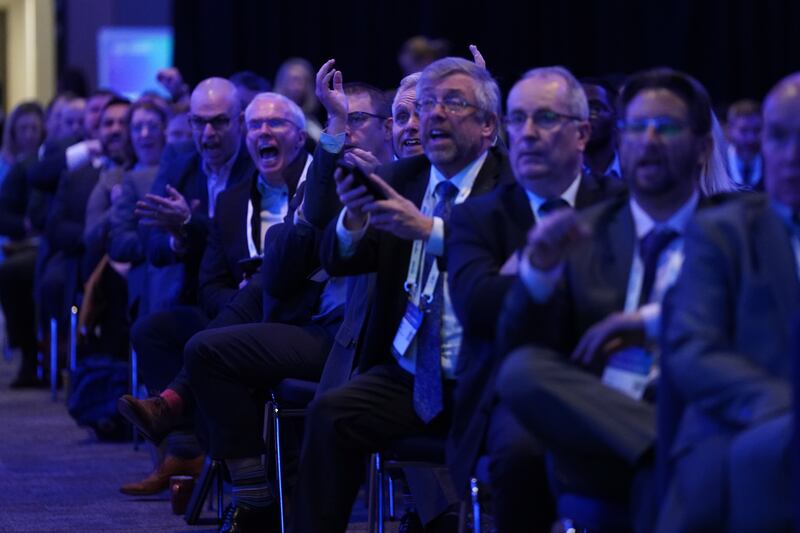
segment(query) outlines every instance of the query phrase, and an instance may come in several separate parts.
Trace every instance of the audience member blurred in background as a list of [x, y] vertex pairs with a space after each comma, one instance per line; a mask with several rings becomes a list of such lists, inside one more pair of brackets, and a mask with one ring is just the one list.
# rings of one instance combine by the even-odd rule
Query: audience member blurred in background
[[428, 65], [434, 61], [448, 55], [451, 47], [450, 43], [444, 39], [432, 39], [421, 35], [409, 38], [402, 46], [398, 55], [398, 62], [402, 70], [404, 76], [421, 71]]
[[284, 61], [278, 70], [275, 82], [275, 92], [288, 97], [303, 109], [306, 119], [306, 131], [311, 139], [318, 143], [322, 128], [318, 114], [319, 103], [315, 95], [315, 75], [311, 64], [303, 58], [294, 57]]
[[761, 133], [762, 127], [761, 106], [757, 101], [747, 99], [738, 101], [732, 104], [728, 111], [727, 118], [727, 125], [728, 137], [730, 144], [727, 151], [727, 157], [729, 172], [734, 181], [742, 188], [763, 191], [764, 187], [761, 151]]
[[32, 189], [27, 178], [27, 169], [36, 161], [37, 151], [44, 141], [45, 135], [44, 125], [45, 117], [41, 106], [34, 102], [25, 102], [16, 107], [7, 119], [0, 162], [0, 235], [11, 240], [3, 245], [3, 261], [0, 265], [0, 299], [5, 317], [9, 347], [21, 349], [22, 361], [12, 388], [37, 385], [37, 345], [35, 323], [35, 306], [33, 296], [33, 283], [38, 245], [36, 237], [42, 230], [43, 221], [46, 213], [42, 195]]

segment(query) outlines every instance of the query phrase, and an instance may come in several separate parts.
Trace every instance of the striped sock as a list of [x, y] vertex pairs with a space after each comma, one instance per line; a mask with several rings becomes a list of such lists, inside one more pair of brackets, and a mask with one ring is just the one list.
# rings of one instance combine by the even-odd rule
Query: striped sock
[[266, 472], [259, 457], [237, 459], [225, 459], [232, 481], [232, 500], [235, 505], [246, 508], [265, 508], [274, 503], [273, 493], [269, 483], [266, 478]]

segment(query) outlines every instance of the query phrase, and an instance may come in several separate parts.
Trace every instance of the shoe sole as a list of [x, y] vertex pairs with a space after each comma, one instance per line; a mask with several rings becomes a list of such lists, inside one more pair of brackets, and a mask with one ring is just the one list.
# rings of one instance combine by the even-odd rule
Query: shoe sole
[[133, 425], [145, 438], [157, 445], [161, 443], [165, 437], [165, 435], [158, 436], [154, 435], [143, 427], [144, 425], [140, 417], [137, 408], [125, 398], [119, 398], [117, 404], [117, 408], [120, 415]]

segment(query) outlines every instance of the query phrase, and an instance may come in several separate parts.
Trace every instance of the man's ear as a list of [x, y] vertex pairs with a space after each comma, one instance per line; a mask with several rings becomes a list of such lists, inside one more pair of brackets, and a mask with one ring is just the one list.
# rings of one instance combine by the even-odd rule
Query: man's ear
[[499, 134], [500, 122], [498, 115], [496, 113], [492, 113], [486, 112], [483, 120], [482, 129], [482, 136], [489, 139], [493, 141], [497, 136]]
[[578, 144], [581, 151], [584, 152], [587, 145], [591, 136], [591, 124], [587, 121], [583, 121], [578, 123], [577, 130], [578, 140]]
[[393, 120], [390, 116], [389, 118], [385, 119], [383, 126], [384, 130], [384, 138], [386, 142], [392, 142], [392, 130]]

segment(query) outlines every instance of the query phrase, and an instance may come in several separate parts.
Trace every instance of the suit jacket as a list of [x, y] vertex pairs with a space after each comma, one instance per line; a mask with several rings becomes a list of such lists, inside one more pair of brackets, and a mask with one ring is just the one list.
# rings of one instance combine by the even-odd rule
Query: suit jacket
[[790, 321], [800, 308], [800, 285], [795, 258], [787, 230], [765, 196], [752, 194], [698, 215], [686, 236], [684, 267], [671, 295], [671, 305], [664, 328], [664, 345], [663, 364], [671, 382], [686, 403], [672, 452], [676, 455], [711, 436], [738, 432], [789, 410], [791, 402], [790, 386], [792, 333]]
[[[494, 377], [502, 360], [494, 350], [497, 319], [507, 292], [514, 283], [515, 277], [500, 274], [500, 269], [509, 257], [524, 246], [527, 234], [534, 223], [534, 217], [527, 194], [520, 185], [514, 183], [501, 186], [482, 197], [470, 199], [453, 209], [447, 246], [450, 293], [456, 313], [464, 329], [463, 339], [456, 372], [455, 409], [448, 447], [450, 468], [457, 486], [465, 486], [480, 451], [494, 399]], [[583, 209], [613, 196], [623, 194], [624, 188], [621, 182], [584, 173], [576, 197], [576, 209]]]
[[[252, 166], [249, 175], [219, 194], [215, 211], [215, 218], [210, 225], [207, 243], [200, 266], [199, 282], [201, 306], [209, 317], [215, 317], [223, 306], [234, 297], [244, 276], [239, 261], [250, 256], [247, 237], [249, 224], [256, 246], [261, 246], [260, 237], [260, 195], [257, 189], [258, 171]], [[298, 180], [308, 157], [307, 153], [301, 153], [292, 164], [291, 177], [288, 182], [289, 196], [294, 200]], [[248, 205], [252, 202], [254, 207], [252, 220], [247, 220]]]
[[[208, 216], [208, 198], [207, 178], [202, 168], [201, 156], [194, 152], [177, 154], [172, 161], [164, 163], [153, 185], [152, 193], [165, 196], [167, 183], [183, 195], [190, 204], [195, 200], [199, 201], [199, 207], [193, 213], [191, 220], [187, 225], [186, 251], [181, 254], [174, 252], [170, 245], [170, 236], [165, 230], [157, 229], [148, 232], [146, 248], [147, 260], [155, 267], [173, 267], [160, 270], [158, 276], [151, 276], [151, 281], [158, 294], [162, 295], [167, 307], [175, 304], [196, 305], [198, 300], [198, 279], [201, 260], [205, 249], [211, 221]], [[227, 183], [226, 189], [230, 188], [252, 173], [253, 165], [246, 148], [242, 145], [231, 169]], [[154, 302], [154, 309], [165, 308], [161, 303]]]
[[[334, 276], [344, 276], [376, 272], [375, 296], [373, 311], [367, 319], [363, 345], [359, 347], [359, 367], [363, 370], [375, 365], [392, 361], [391, 344], [406, 307], [407, 297], [403, 287], [407, 273], [412, 245], [412, 241], [400, 239], [388, 233], [369, 228], [353, 256], [345, 258], [339, 254], [335, 219], [328, 225], [322, 246], [322, 263], [328, 273]], [[420, 156], [401, 160], [380, 168], [377, 172], [401, 195], [420, 207], [429, 181], [431, 165], [425, 156]], [[509, 182], [513, 179], [505, 152], [492, 147], [477, 177], [471, 193], [472, 197], [487, 193], [499, 184]], [[449, 233], [449, 223], [445, 223], [445, 236]], [[440, 260], [440, 268], [446, 271], [446, 265]]]

